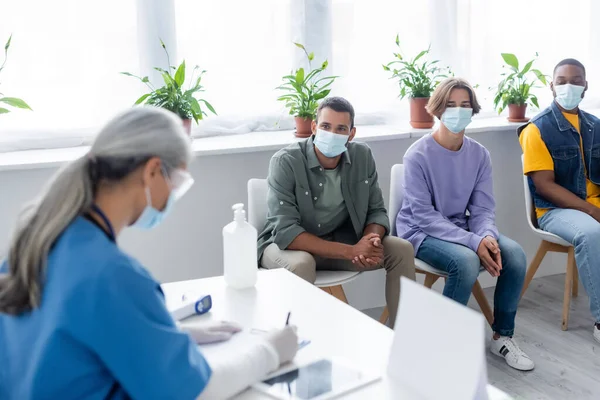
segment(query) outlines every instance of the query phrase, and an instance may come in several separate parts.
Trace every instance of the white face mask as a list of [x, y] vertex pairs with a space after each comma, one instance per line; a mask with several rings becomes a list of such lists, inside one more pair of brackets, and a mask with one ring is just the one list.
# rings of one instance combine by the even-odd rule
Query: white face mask
[[314, 144], [325, 157], [332, 158], [336, 157], [345, 152], [347, 149], [346, 145], [350, 136], [340, 134], [336, 134], [331, 132], [320, 129], [318, 129], [314, 139]]
[[562, 85], [554, 85], [554, 91], [556, 96], [555, 99], [558, 104], [565, 110], [572, 110], [578, 107], [578, 106], [582, 100], [582, 95], [586, 87], [582, 86], [569, 84], [564, 84]]
[[472, 118], [473, 110], [472, 108], [454, 107], [448, 107], [441, 116], [440, 121], [445, 125], [447, 129], [453, 133], [458, 134], [462, 132], [470, 123]]

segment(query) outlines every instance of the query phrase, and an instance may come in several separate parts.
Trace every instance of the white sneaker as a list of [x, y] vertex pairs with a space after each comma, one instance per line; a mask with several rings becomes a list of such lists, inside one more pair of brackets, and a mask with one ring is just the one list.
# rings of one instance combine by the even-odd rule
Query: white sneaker
[[593, 332], [593, 336], [596, 341], [600, 343], [600, 330], [597, 325], [594, 325]]
[[519, 347], [516, 343], [513, 338], [502, 336], [498, 339], [494, 341], [493, 337], [490, 341], [490, 351], [497, 356], [503, 357], [508, 365], [513, 368], [522, 371], [529, 371], [534, 369], [534, 363]]

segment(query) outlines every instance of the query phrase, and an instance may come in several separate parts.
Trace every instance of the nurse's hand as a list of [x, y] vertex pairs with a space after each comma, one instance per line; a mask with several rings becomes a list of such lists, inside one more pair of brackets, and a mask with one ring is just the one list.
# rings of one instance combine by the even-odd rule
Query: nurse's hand
[[242, 327], [232, 322], [222, 321], [213, 321], [199, 325], [183, 325], [178, 323], [178, 327], [183, 331], [189, 334], [197, 344], [206, 344], [225, 341], [230, 339], [232, 335], [242, 330]]
[[292, 325], [288, 325], [284, 329], [272, 331], [266, 334], [265, 339], [271, 344], [278, 354], [280, 365], [292, 361], [294, 358], [298, 349], [298, 337], [296, 332], [297, 328]]

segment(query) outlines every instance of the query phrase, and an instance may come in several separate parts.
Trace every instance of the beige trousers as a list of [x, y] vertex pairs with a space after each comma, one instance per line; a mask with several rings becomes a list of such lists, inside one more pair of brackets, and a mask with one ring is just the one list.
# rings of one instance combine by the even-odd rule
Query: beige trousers
[[265, 249], [261, 261], [261, 266], [267, 269], [284, 268], [311, 283], [315, 283], [317, 270], [330, 270], [367, 271], [382, 268], [386, 269], [386, 276], [385, 295], [390, 317], [390, 327], [394, 326], [399, 302], [400, 290], [400, 277], [404, 276], [415, 281], [414, 250], [410, 243], [397, 237], [387, 236], [382, 241], [384, 248], [384, 259], [381, 265], [366, 269], [354, 264], [351, 260], [325, 259], [303, 251], [287, 250], [280, 250], [276, 244], [271, 244]]

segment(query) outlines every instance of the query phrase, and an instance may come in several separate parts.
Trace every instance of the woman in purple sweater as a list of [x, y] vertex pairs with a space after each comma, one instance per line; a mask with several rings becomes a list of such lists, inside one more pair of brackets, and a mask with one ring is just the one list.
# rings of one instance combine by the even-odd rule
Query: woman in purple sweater
[[535, 364], [519, 347], [512, 338], [514, 330], [515, 318], [526, 269], [526, 256], [519, 244], [498, 232], [495, 222], [495, 203], [493, 195], [492, 170], [489, 152], [479, 143], [464, 135], [465, 128], [471, 121], [471, 116], [480, 110], [473, 88], [464, 79], [450, 77], [438, 85], [428, 104], [428, 112], [442, 121], [437, 130], [414, 143], [404, 155], [405, 180], [403, 204], [396, 221], [398, 236], [412, 242], [416, 257], [436, 268], [448, 272], [443, 295], [466, 305], [482, 266], [491, 275], [498, 278], [494, 299], [494, 333], [490, 346], [491, 352], [504, 358], [509, 366], [519, 370], [532, 370]]

